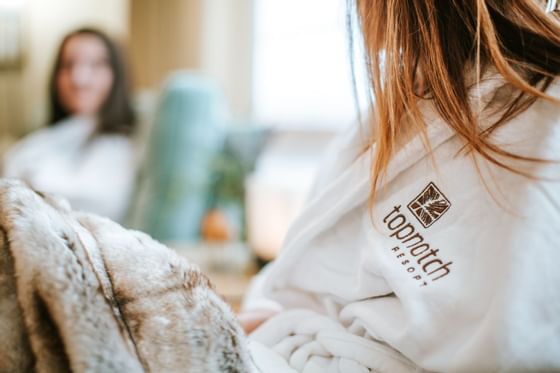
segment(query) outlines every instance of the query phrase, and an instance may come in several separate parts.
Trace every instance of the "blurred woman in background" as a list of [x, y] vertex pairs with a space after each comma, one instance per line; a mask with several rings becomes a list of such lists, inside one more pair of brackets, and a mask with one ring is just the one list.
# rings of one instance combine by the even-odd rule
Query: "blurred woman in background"
[[118, 220], [123, 220], [131, 195], [136, 171], [134, 148], [131, 138], [135, 125], [135, 118], [131, 105], [128, 78], [121, 52], [110, 38], [98, 30], [84, 28], [70, 33], [64, 38], [58, 51], [50, 81], [50, 127], [39, 130], [20, 141], [8, 153], [4, 161], [4, 176], [22, 179], [35, 189], [67, 198], [75, 209], [92, 212]]

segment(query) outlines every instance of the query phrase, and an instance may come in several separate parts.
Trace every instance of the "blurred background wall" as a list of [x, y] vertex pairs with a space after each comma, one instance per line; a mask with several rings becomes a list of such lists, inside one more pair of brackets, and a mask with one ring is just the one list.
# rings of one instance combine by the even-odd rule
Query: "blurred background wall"
[[138, 90], [153, 90], [158, 88], [162, 81], [172, 70], [187, 69], [197, 70], [207, 74], [218, 80], [224, 91], [233, 113], [239, 116], [249, 116], [251, 109], [252, 45], [252, 22], [253, 0], [168, 0], [164, 1], [142, 0], [131, 0], [130, 9], [130, 46], [135, 82]]

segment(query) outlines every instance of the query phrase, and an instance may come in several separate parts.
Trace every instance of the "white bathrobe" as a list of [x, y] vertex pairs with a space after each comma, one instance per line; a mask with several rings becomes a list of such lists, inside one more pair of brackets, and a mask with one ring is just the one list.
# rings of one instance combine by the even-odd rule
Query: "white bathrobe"
[[[367, 206], [370, 183], [370, 154], [358, 154], [363, 135], [356, 127], [350, 131], [330, 153], [306, 208], [292, 226], [279, 257], [256, 278], [244, 305], [245, 309], [274, 308], [281, 311], [251, 334], [251, 348], [256, 367], [263, 372], [379, 372], [440, 371], [446, 372], [560, 370], [560, 163], [515, 163], [540, 179], [534, 180], [513, 174], [477, 157], [475, 162], [461, 151], [464, 144], [434, 113], [427, 102], [423, 110], [429, 122], [429, 137], [434, 157], [427, 154], [420, 138], [414, 138], [402, 147], [390, 164], [384, 181], [386, 188], [379, 191], [371, 215]], [[539, 99], [535, 104], [494, 133], [492, 139], [504, 148], [523, 155], [560, 160], [560, 105]], [[501, 82], [496, 77], [483, 83], [473, 93], [473, 105], [485, 106]], [[560, 98], [560, 85], [556, 82], [548, 90], [549, 94]], [[481, 125], [489, 124], [492, 118], [486, 118]]]
[[117, 134], [99, 134], [93, 137], [95, 122], [90, 118], [76, 116], [64, 120], [52, 127], [43, 128], [30, 134], [12, 147], [4, 159], [3, 177], [22, 179], [35, 189], [63, 197], [69, 200], [74, 209], [95, 213], [121, 222], [125, 216], [133, 191], [137, 166], [136, 154], [132, 140], [125, 136]]

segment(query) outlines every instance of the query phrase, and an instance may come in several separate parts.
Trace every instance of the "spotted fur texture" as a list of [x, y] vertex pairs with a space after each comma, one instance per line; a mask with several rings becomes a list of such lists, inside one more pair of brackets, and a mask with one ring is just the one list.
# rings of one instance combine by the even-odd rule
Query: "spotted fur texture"
[[136, 372], [247, 372], [249, 364], [244, 335], [230, 309], [214, 291], [208, 279], [194, 266], [145, 234], [127, 230], [104, 218], [72, 211], [66, 202], [33, 191], [17, 181], [0, 179], [0, 336], [0, 372]]

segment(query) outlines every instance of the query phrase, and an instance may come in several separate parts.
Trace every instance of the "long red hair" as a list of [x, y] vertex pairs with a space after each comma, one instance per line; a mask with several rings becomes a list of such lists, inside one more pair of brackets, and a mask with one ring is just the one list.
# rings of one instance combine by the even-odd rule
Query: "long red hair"
[[[494, 130], [525, 110], [539, 98], [556, 101], [543, 92], [560, 73], [560, 22], [557, 13], [545, 13], [545, 3], [535, 0], [355, 0], [354, 7], [363, 37], [372, 94], [372, 107], [371, 124], [374, 135], [369, 144], [375, 143], [371, 176], [372, 186], [370, 199], [372, 203], [378, 187], [382, 186], [383, 176], [404, 132], [411, 130], [422, 135], [427, 145], [426, 126], [418, 106], [420, 100], [430, 99], [445, 122], [466, 144], [465, 149], [513, 172], [524, 173], [503, 160], [542, 161], [509, 152], [492, 143], [490, 135]], [[478, 82], [489, 68], [494, 68], [513, 89], [510, 97], [500, 103], [498, 119], [484, 130], [480, 129], [476, 112], [469, 103], [469, 90], [473, 81]]]

